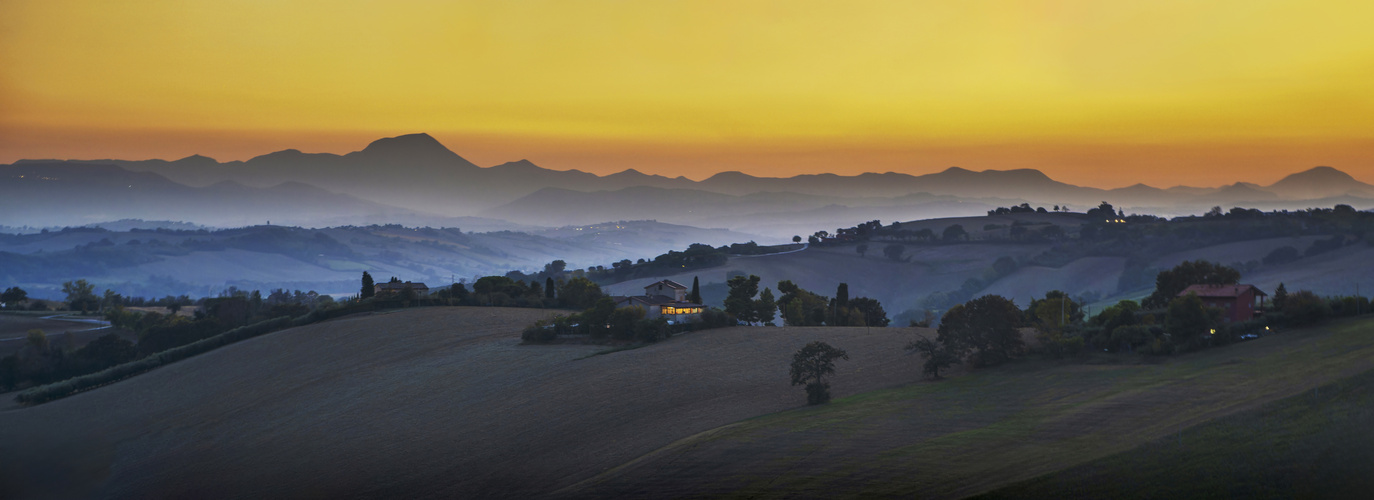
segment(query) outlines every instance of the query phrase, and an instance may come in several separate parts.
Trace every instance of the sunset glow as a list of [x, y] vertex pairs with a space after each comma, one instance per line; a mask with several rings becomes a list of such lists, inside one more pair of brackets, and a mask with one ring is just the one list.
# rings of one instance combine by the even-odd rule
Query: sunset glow
[[956, 165], [974, 169], [1037, 168], [1062, 181], [1095, 186], [1262, 183], [1317, 165], [1332, 165], [1366, 181], [1374, 179], [1374, 66], [1374, 5], [1348, 2], [933, 2], [535, 2], [225, 1], [219, 2], [14, 0], [0, 5], [0, 162], [29, 158], [178, 158], [197, 153], [237, 161], [284, 148], [345, 153], [383, 136], [425, 131], [483, 167], [525, 157], [547, 168], [609, 173], [625, 169], [698, 179], [726, 169], [775, 176], [822, 172], [900, 171], [919, 175]]

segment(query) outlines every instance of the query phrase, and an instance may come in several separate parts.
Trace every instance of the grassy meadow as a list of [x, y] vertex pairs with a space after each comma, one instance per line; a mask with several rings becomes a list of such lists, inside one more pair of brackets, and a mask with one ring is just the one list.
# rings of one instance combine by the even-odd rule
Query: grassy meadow
[[[1259, 340], [1167, 359], [1145, 360], [1131, 356], [1094, 356], [1085, 363], [1026, 360], [939, 382], [918, 383], [841, 398], [826, 406], [792, 410], [752, 419], [684, 440], [561, 492], [566, 497], [592, 498], [655, 492], [670, 497], [891, 497], [954, 498], [965, 497], [1083, 464], [1182, 433], [1184, 444], [1194, 438], [1186, 429], [1374, 369], [1374, 320], [1340, 320], [1323, 326], [1283, 332]], [[1274, 463], [1291, 463], [1295, 456], [1278, 456]], [[1201, 440], [1195, 449], [1208, 453]]]
[[1374, 370], [1362, 373], [1256, 408], [1178, 432], [1115, 455], [999, 489], [976, 498], [987, 500], [1007, 498], [1061, 499], [1230, 498], [1367, 498], [1374, 486], [1374, 432]]

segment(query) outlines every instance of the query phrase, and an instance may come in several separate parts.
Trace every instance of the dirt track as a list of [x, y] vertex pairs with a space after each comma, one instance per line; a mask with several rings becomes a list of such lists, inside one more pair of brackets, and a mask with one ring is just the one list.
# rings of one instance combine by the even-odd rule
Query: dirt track
[[791, 353], [808, 341], [821, 339], [848, 350], [852, 360], [840, 362], [832, 387], [837, 397], [919, 380], [918, 360], [901, 350], [916, 329], [736, 328], [688, 334], [648, 347], [578, 360], [602, 348], [593, 346], [517, 346], [519, 328], [546, 312], [520, 309], [435, 308], [341, 319], [255, 338], [97, 390], [31, 408], [0, 412], [0, 498], [46, 495], [131, 498], [322, 497], [529, 497], [568, 486], [678, 440], [737, 420], [802, 405], [804, 392], [788, 384], [787, 367]]

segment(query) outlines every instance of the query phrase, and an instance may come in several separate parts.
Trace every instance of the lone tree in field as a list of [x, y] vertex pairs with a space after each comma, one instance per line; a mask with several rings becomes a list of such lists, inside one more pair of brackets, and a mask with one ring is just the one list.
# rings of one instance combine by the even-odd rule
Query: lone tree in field
[[944, 345], [923, 337], [907, 345], [906, 349], [922, 356], [926, 360], [923, 365], [923, 374], [929, 375], [936, 380], [940, 380], [939, 370], [947, 368], [953, 364], [961, 363], [959, 356]]
[[375, 284], [373, 279], [367, 271], [363, 271], [361, 281], [360, 298], [366, 299], [374, 296], [375, 292]]
[[798, 235], [794, 235], [792, 239], [793, 242], [796, 243], [800, 243], [802, 238]]
[[848, 355], [844, 350], [833, 347], [821, 341], [813, 341], [805, 346], [795, 353], [791, 365], [791, 374], [792, 386], [805, 384], [808, 397], [808, 405], [815, 405], [827, 403], [830, 399], [829, 384], [823, 381], [823, 376], [834, 374], [834, 360], [839, 359], [848, 359]]
[[17, 307], [28, 300], [28, 296], [26, 291], [18, 287], [10, 287], [0, 294], [0, 303], [8, 307]]
[[889, 244], [883, 250], [884, 256], [894, 261], [901, 261], [905, 250], [905, 246], [898, 244]]
[[996, 295], [985, 295], [950, 309], [942, 318], [936, 339], [959, 358], [969, 355], [974, 366], [985, 366], [998, 364], [1020, 354], [1025, 347], [1018, 330], [1024, 314], [1010, 300]]
[[942, 233], [943, 240], [947, 241], [968, 240], [968, 234], [961, 224], [955, 224], [945, 228]]
[[83, 279], [65, 282], [61, 290], [67, 295], [67, 300], [69, 310], [81, 310], [83, 314], [90, 310], [98, 308], [99, 304], [99, 300], [94, 293], [94, 286]]

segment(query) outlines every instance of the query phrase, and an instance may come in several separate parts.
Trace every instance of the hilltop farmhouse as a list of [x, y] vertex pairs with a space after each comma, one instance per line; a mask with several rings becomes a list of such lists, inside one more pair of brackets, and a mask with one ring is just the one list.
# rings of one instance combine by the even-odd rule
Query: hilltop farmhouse
[[664, 317], [674, 321], [682, 321], [697, 317], [704, 309], [703, 305], [687, 301], [687, 287], [674, 281], [667, 279], [645, 286], [645, 294], [641, 296], [612, 296], [617, 308], [630, 307], [643, 307], [646, 312], [646, 318], [653, 319]]
[[412, 282], [408, 281], [402, 282], [398, 279], [393, 279], [392, 281], [384, 283], [378, 283], [374, 285], [374, 291], [376, 296], [381, 297], [392, 296], [401, 294], [404, 290], [409, 289], [415, 292], [416, 296], [423, 296], [429, 294], [429, 288], [422, 282]]
[[1240, 284], [1228, 285], [1199, 284], [1190, 286], [1177, 295], [1181, 297], [1191, 294], [1196, 294], [1205, 306], [1218, 308], [1224, 312], [1222, 318], [1224, 322], [1239, 322], [1251, 320], [1263, 306], [1263, 301], [1267, 294], [1252, 285]]

